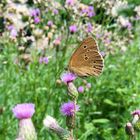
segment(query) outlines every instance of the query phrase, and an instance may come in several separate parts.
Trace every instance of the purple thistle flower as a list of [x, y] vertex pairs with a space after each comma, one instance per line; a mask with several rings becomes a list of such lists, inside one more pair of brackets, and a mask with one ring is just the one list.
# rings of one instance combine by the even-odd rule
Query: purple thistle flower
[[87, 32], [91, 32], [93, 28], [91, 23], [89, 22], [87, 25]]
[[10, 33], [10, 36], [15, 38], [18, 34], [17, 35], [17, 30], [13, 28]]
[[83, 93], [84, 91], [84, 87], [83, 86], [79, 86], [78, 88], [78, 92]]
[[9, 25], [8, 27], [7, 25], [7, 29], [10, 31], [14, 29], [14, 26], [13, 25]]
[[131, 22], [128, 22], [126, 25], [127, 29], [130, 30], [132, 29], [132, 25]]
[[66, 0], [66, 4], [72, 6], [74, 5], [75, 1], [76, 0]]
[[52, 21], [48, 21], [47, 25], [50, 27], [54, 24], [53, 23]]
[[39, 62], [39, 63], [43, 63], [48, 64], [49, 60], [48, 57], [40, 57]]
[[37, 24], [40, 22], [40, 18], [38, 17], [34, 17], [34, 23]]
[[88, 10], [89, 9], [85, 8], [83, 9], [82, 9], [81, 13], [83, 14], [87, 14]]
[[13, 25], [10, 25], [6, 27], [10, 32], [10, 36], [14, 38], [18, 35], [17, 31]]
[[70, 32], [73, 33], [77, 32], [77, 26], [75, 25], [71, 25], [69, 28]]
[[57, 9], [54, 9], [53, 12], [56, 16], [59, 12]]
[[136, 110], [131, 113], [134, 117], [136, 115], [140, 116], [140, 110]]
[[40, 9], [36, 8], [38, 9], [33, 9], [31, 12], [31, 16], [35, 17], [40, 15]]
[[94, 7], [93, 6], [89, 6], [88, 9], [87, 13], [88, 17], [92, 17], [95, 16]]
[[76, 75], [72, 73], [68, 72], [67, 73], [63, 73], [61, 76], [61, 80], [65, 83], [68, 84], [70, 82], [74, 81], [76, 79]]
[[25, 103], [23, 104], [17, 104], [12, 110], [16, 118], [20, 119], [24, 119], [31, 118], [33, 115], [35, 111], [34, 107], [35, 109], [35, 105], [31, 103]]
[[62, 104], [62, 105], [60, 109], [62, 114], [66, 116], [71, 116], [75, 114], [75, 111], [76, 113], [79, 109], [79, 106], [74, 104], [74, 102], [69, 102]]
[[45, 64], [48, 64], [49, 60], [48, 57], [44, 57], [43, 60]]

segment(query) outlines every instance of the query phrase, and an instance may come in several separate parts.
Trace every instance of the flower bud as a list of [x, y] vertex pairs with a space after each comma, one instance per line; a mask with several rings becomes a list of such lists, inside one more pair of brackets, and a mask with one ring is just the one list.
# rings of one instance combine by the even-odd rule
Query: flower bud
[[68, 85], [68, 91], [69, 91], [68, 95], [72, 97], [74, 99], [78, 98], [78, 93], [77, 89], [73, 83], [74, 82], [69, 82]]
[[69, 132], [61, 127], [60, 127], [58, 123], [54, 118], [50, 116], [46, 116], [46, 117], [43, 122], [44, 126], [47, 128], [48, 128], [58, 135], [60, 138], [60, 139], [65, 140], [67, 140], [70, 136]]
[[134, 129], [131, 123], [129, 122], [128, 122], [125, 127], [125, 130], [128, 135], [134, 136]]

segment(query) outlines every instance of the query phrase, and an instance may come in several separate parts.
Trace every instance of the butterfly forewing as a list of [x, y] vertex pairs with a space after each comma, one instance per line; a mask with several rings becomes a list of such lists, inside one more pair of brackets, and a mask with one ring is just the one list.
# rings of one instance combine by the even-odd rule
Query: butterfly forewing
[[80, 47], [76, 49], [76, 50], [73, 54], [70, 60], [69, 65], [69, 70], [77, 75], [81, 77], [83, 76], [87, 76], [91, 75], [92, 77], [92, 75], [97, 76], [102, 72], [103, 66], [103, 59], [99, 52], [97, 45], [95, 41], [92, 37], [90, 37], [86, 38], [81, 44]]

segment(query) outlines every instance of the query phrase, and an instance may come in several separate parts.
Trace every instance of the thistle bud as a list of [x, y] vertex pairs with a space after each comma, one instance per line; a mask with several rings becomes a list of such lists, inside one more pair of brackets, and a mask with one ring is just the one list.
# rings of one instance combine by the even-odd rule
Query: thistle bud
[[131, 123], [129, 122], [128, 122], [125, 127], [125, 130], [128, 135], [134, 136], [134, 129]]
[[59, 139], [66, 140], [70, 137], [69, 131], [66, 130], [59, 126], [58, 122], [52, 117], [50, 116], [46, 116], [46, 117], [43, 122], [44, 126], [55, 133], [61, 138]]

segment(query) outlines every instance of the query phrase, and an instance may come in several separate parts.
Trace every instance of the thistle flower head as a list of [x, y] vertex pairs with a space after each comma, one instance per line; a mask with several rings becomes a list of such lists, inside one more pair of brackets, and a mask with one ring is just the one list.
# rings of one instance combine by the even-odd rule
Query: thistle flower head
[[75, 25], [71, 25], [69, 28], [70, 32], [73, 33], [77, 32], [77, 26]]
[[75, 4], [75, 0], [66, 0], [66, 4], [72, 6]]
[[16, 29], [12, 29], [10, 33], [10, 36], [14, 38], [18, 35], [17, 30]]
[[74, 81], [76, 79], [76, 75], [72, 73], [68, 72], [67, 73], [63, 73], [61, 76], [61, 80], [65, 83], [68, 84], [70, 82]]
[[140, 116], [140, 110], [136, 110], [131, 113], [134, 117], [136, 115]]
[[48, 21], [47, 25], [50, 27], [54, 24], [53, 23], [52, 21]]
[[95, 16], [94, 7], [93, 6], [89, 6], [88, 8], [88, 12], [87, 13], [88, 17], [92, 17]]
[[59, 12], [57, 9], [54, 9], [53, 12], [56, 16]]
[[40, 11], [37, 7], [35, 10], [34, 8], [31, 12], [31, 16], [35, 17], [40, 15]]
[[134, 125], [139, 123], [136, 123], [139, 121], [140, 115], [140, 110], [136, 110], [131, 113], [133, 116], [132, 124]]
[[49, 60], [48, 57], [40, 57], [39, 62], [39, 63], [43, 63], [48, 64]]
[[78, 88], [78, 92], [83, 93], [84, 91], [84, 87], [83, 86], [79, 86]]
[[89, 22], [87, 25], [87, 32], [91, 32], [93, 28], [91, 23]]
[[38, 17], [34, 17], [34, 23], [36, 24], [40, 23], [40, 18]]
[[25, 103], [23, 104], [17, 104], [12, 110], [14, 114], [15, 117], [19, 119], [24, 119], [31, 118], [33, 115], [35, 111], [34, 107], [35, 109], [35, 105], [31, 103]]
[[71, 116], [75, 114], [75, 111], [76, 113], [79, 109], [79, 106], [77, 105], [74, 104], [76, 103], [69, 101], [71, 102], [69, 102], [62, 104], [61, 108], [60, 109], [62, 114], [66, 116]]

